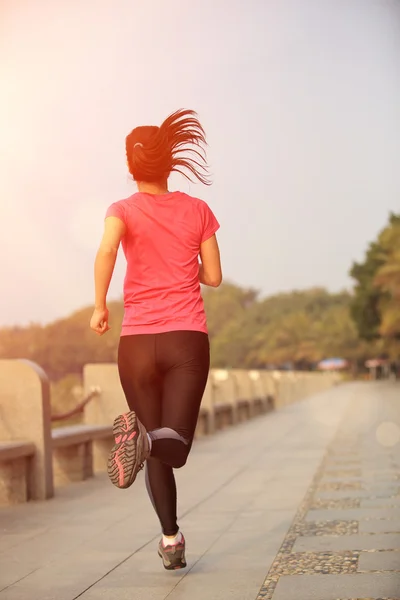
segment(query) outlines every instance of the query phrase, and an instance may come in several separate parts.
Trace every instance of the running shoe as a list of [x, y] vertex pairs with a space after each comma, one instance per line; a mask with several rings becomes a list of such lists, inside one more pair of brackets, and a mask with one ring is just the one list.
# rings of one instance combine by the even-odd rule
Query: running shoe
[[162, 559], [165, 570], [176, 570], [181, 569], [186, 567], [187, 565], [185, 557], [185, 540], [182, 534], [182, 539], [178, 544], [164, 546], [163, 539], [160, 540], [159, 545], [158, 554]]
[[115, 443], [110, 453], [108, 461], [108, 475], [112, 483], [118, 488], [125, 489], [131, 486], [135, 480], [138, 473], [143, 467], [145, 460], [150, 456], [150, 446], [146, 430], [137, 417], [134, 411], [130, 411], [117, 417], [114, 422], [113, 429], [113, 434], [115, 439]]

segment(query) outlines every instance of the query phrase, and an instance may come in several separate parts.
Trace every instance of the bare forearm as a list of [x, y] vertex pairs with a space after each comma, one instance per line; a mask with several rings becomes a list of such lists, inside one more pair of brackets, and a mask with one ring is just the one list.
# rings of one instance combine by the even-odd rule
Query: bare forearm
[[95, 276], [95, 307], [99, 309], [105, 308], [107, 295], [114, 269], [117, 255], [117, 252], [111, 251], [105, 251], [99, 250], [96, 256], [94, 272]]
[[220, 283], [220, 281], [216, 281], [209, 277], [208, 278], [206, 273], [205, 273], [203, 265], [199, 262], [199, 280], [201, 284], [212, 287], [218, 287]]
[[204, 268], [202, 264], [200, 262], [199, 264], [199, 280], [201, 284], [206, 285], [207, 285], [207, 283], [205, 277]]
[[203, 265], [200, 262], [199, 267], [199, 281], [204, 285], [209, 285], [204, 269]]

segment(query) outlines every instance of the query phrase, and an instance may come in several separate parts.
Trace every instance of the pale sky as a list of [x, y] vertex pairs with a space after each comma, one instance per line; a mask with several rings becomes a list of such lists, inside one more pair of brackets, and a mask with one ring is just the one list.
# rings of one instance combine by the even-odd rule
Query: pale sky
[[[0, 7], [0, 282], [0, 326], [52, 321], [93, 302], [93, 262], [108, 205], [136, 191], [125, 166], [124, 137], [134, 126], [161, 123], [166, 116], [180, 107], [196, 109], [207, 133], [214, 184], [209, 190], [174, 176], [171, 186], [206, 199], [222, 224], [219, 236], [225, 277], [239, 284], [258, 288], [264, 294], [322, 285], [333, 291], [352, 286], [347, 273], [353, 260], [362, 258], [367, 245], [385, 224], [390, 210], [400, 212], [400, 2], [396, 0], [155, 0], [2, 0]], [[121, 252], [109, 296], [117, 299], [122, 293], [124, 260]]]

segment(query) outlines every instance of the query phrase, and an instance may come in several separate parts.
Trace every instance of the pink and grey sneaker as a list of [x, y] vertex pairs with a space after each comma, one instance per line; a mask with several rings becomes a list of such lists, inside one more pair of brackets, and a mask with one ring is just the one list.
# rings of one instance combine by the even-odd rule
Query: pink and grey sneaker
[[162, 559], [165, 570], [176, 570], [181, 569], [186, 567], [187, 565], [185, 557], [185, 539], [182, 533], [181, 541], [176, 544], [164, 546], [163, 539], [160, 540], [159, 545], [158, 554]]
[[138, 472], [143, 468], [145, 460], [150, 456], [150, 444], [148, 439], [146, 430], [137, 417], [134, 411], [130, 412], [120, 415], [115, 419], [113, 427], [113, 434], [115, 439], [115, 443], [110, 453], [108, 461], [108, 474], [111, 481], [116, 487], [124, 489], [132, 485], [136, 478]]

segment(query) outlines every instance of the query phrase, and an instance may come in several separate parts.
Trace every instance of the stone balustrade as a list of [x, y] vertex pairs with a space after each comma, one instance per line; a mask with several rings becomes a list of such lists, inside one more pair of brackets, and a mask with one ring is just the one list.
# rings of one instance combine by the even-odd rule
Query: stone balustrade
[[[22, 360], [0, 360], [0, 504], [23, 502], [31, 499], [42, 500], [52, 497], [55, 487], [86, 479], [106, 470], [107, 460], [112, 440], [112, 424], [115, 416], [127, 409], [125, 399], [120, 383], [116, 364], [89, 364], [84, 367], [83, 380], [85, 393], [99, 391], [85, 407], [84, 424], [51, 429], [49, 381], [42, 369], [33, 363]], [[235, 369], [231, 370], [211, 369], [202, 403], [196, 437], [212, 434], [221, 429], [287, 405], [320, 392], [338, 383], [341, 376], [333, 373], [287, 372]]]

